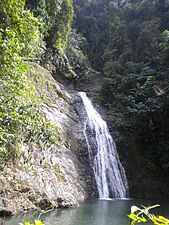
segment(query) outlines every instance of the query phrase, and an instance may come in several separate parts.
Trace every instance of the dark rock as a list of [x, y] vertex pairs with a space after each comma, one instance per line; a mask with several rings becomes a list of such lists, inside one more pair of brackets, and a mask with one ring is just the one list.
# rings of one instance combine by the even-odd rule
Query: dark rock
[[65, 197], [59, 197], [57, 198], [58, 208], [66, 208], [64, 209], [68, 208], [77, 207], [77, 204], [73, 201], [75, 200], [70, 198], [66, 199]]
[[[6, 209], [1, 209], [0, 212], [0, 217], [5, 217], [14, 215], [14, 213], [13, 212]], [[1, 219], [0, 221], [1, 222]], [[1, 224], [2, 223], [0, 223], [0, 224]]]
[[38, 203], [37, 205], [39, 209], [40, 208], [42, 210], [46, 210], [46, 209], [51, 207], [52, 206], [52, 202], [48, 199], [44, 198], [45, 199], [41, 199]]

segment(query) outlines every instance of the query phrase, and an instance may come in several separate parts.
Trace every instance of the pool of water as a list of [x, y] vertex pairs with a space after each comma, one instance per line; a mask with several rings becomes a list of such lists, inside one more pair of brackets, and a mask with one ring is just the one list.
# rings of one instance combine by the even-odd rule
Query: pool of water
[[[127, 216], [130, 212], [131, 205], [137, 205], [139, 208], [141, 205], [148, 206], [158, 204], [161, 206], [151, 212], [158, 215], [162, 215], [169, 218], [169, 204], [164, 202], [160, 204], [158, 201], [138, 200], [134, 200], [128, 199], [124, 200], [118, 199], [110, 200], [112, 199], [106, 200], [98, 200], [88, 201], [82, 202], [79, 208], [73, 209], [56, 210], [45, 214], [41, 216], [41, 218], [45, 225], [125, 225], [129, 225], [129, 220]], [[32, 222], [34, 218], [38, 218], [38, 213], [28, 214], [11, 217], [6, 219], [4, 225], [17, 225], [21, 222], [28, 220]]]

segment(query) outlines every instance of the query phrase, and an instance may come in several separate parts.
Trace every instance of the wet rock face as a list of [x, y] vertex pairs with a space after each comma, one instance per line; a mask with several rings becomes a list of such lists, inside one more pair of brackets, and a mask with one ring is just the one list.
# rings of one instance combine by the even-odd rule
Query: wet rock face
[[94, 134], [95, 133], [91, 134], [91, 129], [87, 129], [86, 122], [88, 119], [87, 113], [84, 107], [84, 105], [81, 98], [79, 94], [78, 95], [75, 102], [74, 101], [74, 106], [82, 125], [81, 129], [82, 133], [81, 145], [82, 150], [80, 156], [80, 161], [81, 161], [85, 171], [85, 179], [87, 186], [90, 200], [92, 198], [97, 198], [99, 197], [94, 173], [93, 168], [93, 164], [89, 158], [89, 153], [87, 143], [87, 141], [84, 134], [84, 129], [86, 129], [90, 132], [86, 132], [89, 137], [91, 142], [89, 143], [93, 143], [92, 148], [94, 153], [96, 150], [96, 144], [94, 138], [93, 139]]
[[[135, 140], [130, 136], [124, 136], [117, 131], [115, 127], [115, 118], [113, 118], [112, 111], [107, 108], [100, 107], [102, 103], [98, 104], [102, 87], [104, 80], [103, 76], [100, 74], [94, 74], [88, 78], [85, 82], [80, 83], [80, 82], [76, 84], [76, 88], [82, 91], [82, 90], [86, 92], [94, 104], [95, 107], [102, 117], [107, 123], [110, 132], [116, 143], [121, 163], [125, 169], [128, 181], [129, 187], [129, 197], [134, 198], [138, 198], [142, 199], [147, 198], [165, 200], [169, 198], [169, 188], [168, 190], [169, 182], [169, 178], [164, 172], [160, 171], [156, 173], [144, 167], [146, 166], [142, 163], [142, 149], [136, 145]], [[87, 151], [85, 151], [83, 160], [87, 159]], [[91, 178], [89, 175], [89, 179]]]
[[83, 122], [79, 116], [78, 111], [78, 107], [82, 107], [81, 100], [77, 92], [70, 90], [54, 80], [48, 71], [41, 67], [37, 67], [38, 73], [43, 73], [43, 84], [47, 83], [49, 90], [45, 86], [37, 88], [42, 95], [45, 96], [45, 100], [42, 106], [42, 111], [46, 119], [56, 124], [60, 127], [60, 131], [63, 141], [54, 147], [52, 151], [48, 149], [42, 151], [40, 147], [36, 145], [29, 146], [23, 145], [18, 157], [14, 159], [12, 163], [2, 172], [0, 174], [0, 216], [6, 216], [15, 214], [19, 212], [32, 210], [33, 209], [44, 210], [50, 207], [60, 208], [77, 207], [81, 201], [90, 196], [94, 195], [92, 177], [87, 159], [83, 156], [85, 153], [85, 143], [83, 132]]

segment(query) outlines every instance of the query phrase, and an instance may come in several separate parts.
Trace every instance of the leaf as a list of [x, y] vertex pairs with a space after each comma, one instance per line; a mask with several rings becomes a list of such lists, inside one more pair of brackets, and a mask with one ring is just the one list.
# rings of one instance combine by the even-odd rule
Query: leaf
[[24, 225], [31, 225], [29, 221], [25, 221], [27, 222], [24, 222]]
[[141, 219], [136, 216], [138, 215], [133, 214], [129, 214], [128, 217], [132, 220], [136, 222], [142, 222], [139, 220]]
[[43, 221], [37, 220], [35, 220], [35, 225], [45, 225], [41, 222]]
[[143, 222], [147, 222], [147, 219], [144, 217], [142, 217], [141, 220]]
[[160, 222], [163, 222], [165, 224], [169, 224], [169, 220], [166, 218], [162, 216], [159, 216], [158, 218]]

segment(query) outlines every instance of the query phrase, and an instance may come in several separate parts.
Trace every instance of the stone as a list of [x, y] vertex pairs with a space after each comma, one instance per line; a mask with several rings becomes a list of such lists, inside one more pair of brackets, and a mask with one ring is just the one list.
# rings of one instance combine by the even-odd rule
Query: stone
[[84, 141], [82, 123], [79, 118], [75, 105], [77, 102], [80, 108], [82, 104], [77, 92], [73, 90], [69, 90], [69, 88], [54, 80], [49, 71], [40, 66], [36, 66], [30, 68], [34, 71], [31, 74], [32, 78], [38, 74], [43, 77], [43, 82], [39, 82], [35, 85], [40, 97], [43, 95], [44, 101], [41, 108], [45, 118], [60, 127], [60, 133], [62, 141], [53, 147], [52, 151], [48, 149], [42, 151], [40, 147], [35, 144], [30, 146], [24, 144], [21, 149], [19, 156], [0, 173], [0, 208], [1, 216], [6, 215], [11, 215], [31, 210], [45, 210], [49, 207], [59, 208], [78, 207], [80, 202], [87, 198], [90, 193], [90, 188], [85, 177], [86, 173], [85, 164], [81, 161], [82, 147], [82, 142]]

